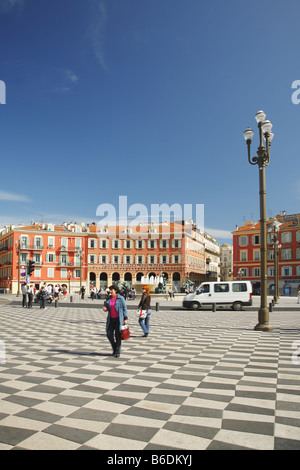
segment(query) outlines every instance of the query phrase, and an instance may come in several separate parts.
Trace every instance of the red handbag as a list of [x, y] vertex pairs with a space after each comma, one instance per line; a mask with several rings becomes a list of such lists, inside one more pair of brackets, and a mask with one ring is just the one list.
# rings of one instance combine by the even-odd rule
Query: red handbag
[[122, 340], [125, 340], [130, 338], [130, 333], [129, 326], [127, 325], [123, 325], [121, 328]]

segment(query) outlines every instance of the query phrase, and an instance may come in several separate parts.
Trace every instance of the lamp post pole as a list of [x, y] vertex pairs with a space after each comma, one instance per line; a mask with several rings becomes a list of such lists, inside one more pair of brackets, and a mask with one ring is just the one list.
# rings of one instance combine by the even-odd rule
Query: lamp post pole
[[15, 296], [19, 297], [21, 295], [20, 290], [20, 255], [21, 251], [20, 240], [18, 240], [18, 242], [16, 241], [17, 248], [18, 254], [18, 284], [17, 295]]
[[271, 241], [274, 248], [274, 294], [273, 299], [275, 304], [279, 303], [278, 302], [279, 296], [279, 269], [278, 262], [279, 250], [281, 247], [278, 240], [279, 228], [281, 224], [275, 219], [271, 224], [270, 227], [270, 231], [271, 233], [273, 228], [272, 240]]
[[[267, 240], [266, 217], [266, 192], [265, 171], [265, 167], [269, 165], [270, 161], [270, 146], [274, 135], [271, 131], [272, 125], [269, 120], [265, 120], [266, 116], [263, 111], [259, 111], [255, 117], [258, 124], [260, 144], [258, 148], [256, 157], [251, 158], [250, 153], [251, 144], [254, 133], [249, 127], [244, 133], [244, 137], [246, 141], [248, 149], [248, 160], [251, 165], [258, 165], [259, 169], [259, 184], [260, 206], [260, 247], [261, 269], [261, 304], [258, 313], [258, 324], [253, 329], [263, 331], [272, 331], [273, 329], [269, 322], [269, 309], [267, 305]], [[266, 148], [264, 145], [264, 138], [266, 142]]]

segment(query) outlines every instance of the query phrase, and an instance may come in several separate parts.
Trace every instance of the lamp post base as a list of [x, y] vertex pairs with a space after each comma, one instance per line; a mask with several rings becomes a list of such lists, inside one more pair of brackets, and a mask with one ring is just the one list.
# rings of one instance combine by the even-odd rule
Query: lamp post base
[[254, 328], [254, 330], [259, 331], [267, 331], [265, 332], [270, 331], [268, 332], [273, 331], [273, 327], [270, 325], [266, 323], [262, 323], [257, 324]]
[[261, 331], [273, 331], [273, 327], [269, 324], [269, 309], [265, 307], [261, 307], [259, 310], [258, 315], [258, 319], [259, 323], [255, 326], [254, 330]]

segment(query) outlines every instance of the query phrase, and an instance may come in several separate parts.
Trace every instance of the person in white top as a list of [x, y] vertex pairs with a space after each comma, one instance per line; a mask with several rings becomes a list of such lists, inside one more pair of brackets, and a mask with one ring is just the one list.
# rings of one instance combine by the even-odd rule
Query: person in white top
[[28, 296], [28, 308], [32, 308], [32, 304], [34, 293], [34, 289], [33, 285], [30, 285], [28, 288], [28, 292], [27, 290]]
[[27, 284], [25, 283], [23, 283], [21, 287], [22, 295], [23, 296], [22, 303], [22, 307], [25, 308], [27, 307], [27, 290], [28, 292]]

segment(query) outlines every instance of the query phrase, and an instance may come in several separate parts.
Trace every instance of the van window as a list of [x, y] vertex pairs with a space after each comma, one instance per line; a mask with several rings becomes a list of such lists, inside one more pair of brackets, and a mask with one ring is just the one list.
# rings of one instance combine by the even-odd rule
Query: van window
[[235, 292], [246, 292], [247, 290], [247, 284], [245, 283], [234, 283], [232, 286], [232, 291]]
[[209, 284], [206, 284], [202, 285], [199, 291], [199, 293], [209, 293], [210, 291], [210, 286]]
[[215, 284], [214, 287], [214, 292], [219, 293], [229, 292], [229, 284], [221, 283], [223, 284]]

